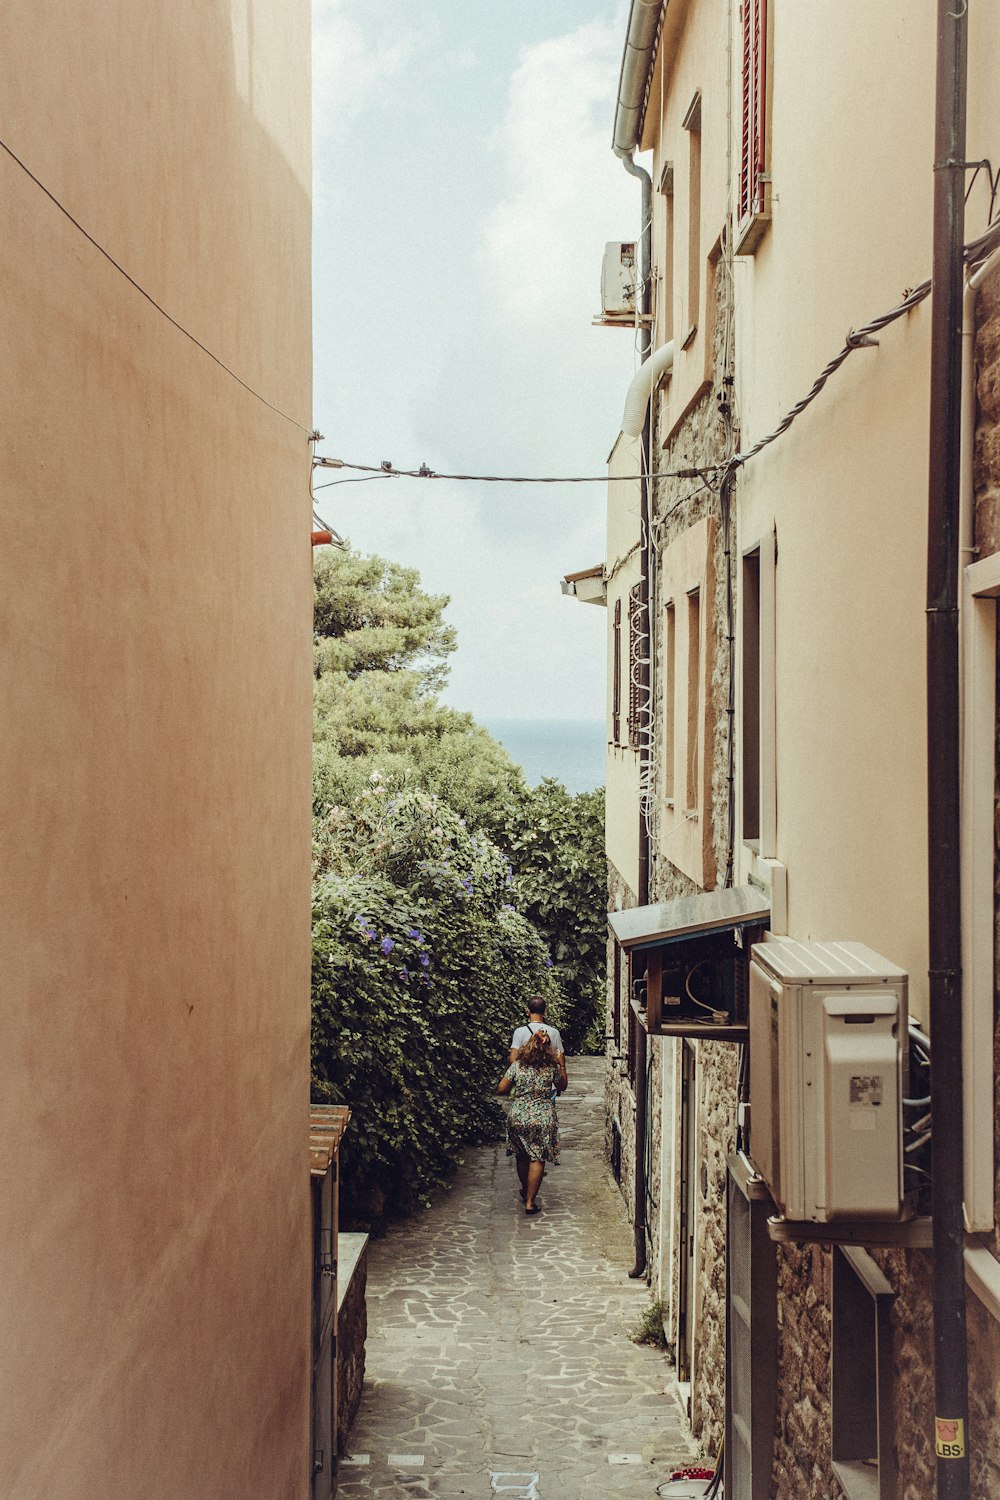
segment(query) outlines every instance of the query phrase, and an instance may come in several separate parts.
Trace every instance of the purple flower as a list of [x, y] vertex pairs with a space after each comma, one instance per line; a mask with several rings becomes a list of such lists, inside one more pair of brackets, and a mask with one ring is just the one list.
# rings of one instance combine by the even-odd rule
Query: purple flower
[[394, 940], [387, 936], [382, 939], [380, 947], [383, 954], [387, 956], [391, 953], [395, 945]]
[[423, 968], [428, 968], [430, 961], [428, 956], [425, 952], [420, 955], [420, 963]]
[[546, 958], [545, 963], [546, 968], [553, 968], [553, 960], [550, 958]]
[[398, 975], [404, 982], [409, 980], [408, 970], [404, 967], [398, 970]]
[[407, 936], [419, 942], [422, 941], [420, 930], [414, 927], [407, 930]]

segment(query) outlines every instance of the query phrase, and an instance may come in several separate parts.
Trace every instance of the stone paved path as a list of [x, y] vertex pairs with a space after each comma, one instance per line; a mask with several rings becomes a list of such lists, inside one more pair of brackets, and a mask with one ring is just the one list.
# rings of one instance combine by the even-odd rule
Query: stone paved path
[[627, 1334], [649, 1302], [648, 1288], [626, 1276], [635, 1256], [623, 1204], [600, 1155], [603, 1130], [602, 1059], [573, 1061], [570, 1090], [559, 1103], [563, 1162], [548, 1170], [539, 1199], [544, 1212], [532, 1220], [523, 1215], [512, 1164], [499, 1147], [470, 1151], [453, 1187], [428, 1210], [370, 1247], [367, 1370], [364, 1400], [339, 1469], [338, 1500], [364, 1495], [427, 1497], [526, 1497], [530, 1500], [634, 1500], [655, 1495], [655, 1486], [692, 1455], [669, 1365], [659, 1351], [632, 1343]]

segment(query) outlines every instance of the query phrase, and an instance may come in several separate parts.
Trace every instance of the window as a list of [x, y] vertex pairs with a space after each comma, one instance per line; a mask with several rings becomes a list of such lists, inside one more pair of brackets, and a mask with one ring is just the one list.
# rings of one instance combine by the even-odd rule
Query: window
[[742, 116], [741, 143], [737, 189], [737, 222], [736, 253], [751, 253], [759, 241], [770, 215], [770, 198], [767, 168], [767, 0], [742, 0]]
[[743, 558], [742, 697], [742, 834], [744, 841], [758, 841], [760, 833], [760, 553], [757, 549]]
[[663, 713], [664, 733], [664, 798], [672, 805], [674, 800], [675, 764], [675, 723], [676, 717], [675, 694], [676, 662], [676, 624], [674, 603], [670, 601], [665, 607], [664, 618], [663, 658], [664, 691]]
[[683, 122], [683, 128], [688, 131], [689, 153], [688, 201], [688, 287], [686, 320], [689, 325], [684, 341], [685, 348], [696, 334], [699, 318], [701, 279], [701, 92], [695, 94]]
[[742, 612], [740, 729], [742, 838], [763, 857], [774, 858], [776, 851], [775, 666], [775, 538], [773, 532], [743, 556], [741, 599]]
[[659, 191], [664, 200], [663, 262], [661, 284], [661, 304], [660, 325], [664, 342], [673, 338], [674, 262], [674, 167], [672, 162], [665, 162], [659, 180]]
[[699, 790], [699, 770], [702, 739], [700, 705], [701, 673], [701, 588], [695, 588], [687, 596], [688, 608], [687, 735], [686, 804], [687, 811], [697, 813], [700, 805]]
[[628, 745], [634, 749], [640, 748], [641, 739], [642, 719], [648, 707], [643, 700], [644, 691], [640, 683], [640, 673], [645, 651], [645, 632], [643, 628], [644, 609], [640, 584], [631, 589], [629, 599], [629, 694], [628, 717]]
[[620, 597], [615, 600], [613, 623], [613, 635], [612, 652], [613, 656], [612, 721], [612, 743], [618, 746], [621, 742], [621, 627], [622, 603]]
[[751, 1500], [770, 1500], [777, 1389], [777, 1251], [767, 1232], [767, 1219], [774, 1208], [761, 1181], [753, 1175], [744, 1156], [738, 1154], [728, 1157], [726, 1261], [727, 1316], [726, 1321], [727, 1408], [725, 1442], [725, 1493]]
[[832, 1467], [850, 1500], [888, 1500], [896, 1495], [896, 1476], [893, 1458], [893, 1383], [890, 1311], [895, 1293], [869, 1253], [856, 1247], [836, 1246], [833, 1251], [832, 1368]]

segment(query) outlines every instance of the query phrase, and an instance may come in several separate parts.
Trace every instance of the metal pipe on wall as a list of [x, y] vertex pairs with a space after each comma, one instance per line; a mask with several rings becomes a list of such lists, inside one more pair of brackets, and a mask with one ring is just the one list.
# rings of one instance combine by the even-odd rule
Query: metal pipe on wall
[[[640, 711], [646, 714], [646, 732], [640, 735], [640, 788], [647, 784], [650, 751], [648, 728], [651, 721], [650, 690], [650, 661], [652, 641], [649, 595], [651, 551], [650, 547], [648, 463], [651, 435], [651, 405], [650, 401], [646, 407], [641, 439], [643, 456], [640, 485], [640, 610], [647, 648], [639, 664], [639, 691]], [[636, 1085], [634, 1209], [635, 1263], [628, 1276], [635, 1280], [645, 1274], [647, 1262], [646, 1241], [646, 1181], [645, 1164], [648, 1123], [646, 1078], [647, 1060], [647, 1037], [644, 1027], [638, 1026], [636, 1041]], [[649, 358], [652, 334], [647, 317], [651, 307], [652, 183], [650, 175], [633, 160], [630, 152], [616, 145], [615, 150], [627, 171], [640, 180], [642, 188], [642, 229], [640, 258], [641, 292], [639, 307], [643, 320], [640, 325], [640, 352], [643, 365]], [[639, 905], [647, 905], [649, 898], [649, 841], [645, 810], [640, 799], [637, 898]]]
[[969, 1500], [968, 1395], [962, 1164], [964, 1157], [960, 877], [959, 627], [958, 596], [961, 467], [963, 271], [968, 5], [938, 0], [935, 124], [933, 266], [927, 566], [927, 660], [929, 1019], [934, 1052], [931, 1083], [932, 1117], [933, 1328], [935, 1379], [935, 1441], [938, 1500]]

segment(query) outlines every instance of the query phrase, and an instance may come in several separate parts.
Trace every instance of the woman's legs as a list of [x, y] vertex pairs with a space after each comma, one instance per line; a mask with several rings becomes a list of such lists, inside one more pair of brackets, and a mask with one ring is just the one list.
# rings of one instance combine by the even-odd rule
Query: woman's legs
[[521, 1195], [522, 1199], [526, 1199], [528, 1187], [529, 1158], [521, 1151], [515, 1152], [515, 1162], [517, 1173], [521, 1187]]
[[534, 1207], [535, 1197], [542, 1183], [545, 1165], [543, 1161], [531, 1161], [527, 1163], [525, 1206], [527, 1210]]

